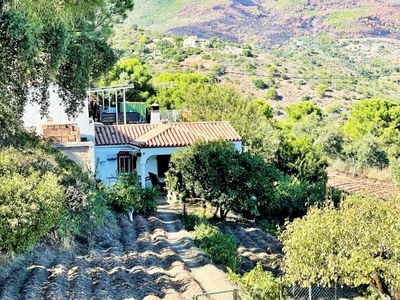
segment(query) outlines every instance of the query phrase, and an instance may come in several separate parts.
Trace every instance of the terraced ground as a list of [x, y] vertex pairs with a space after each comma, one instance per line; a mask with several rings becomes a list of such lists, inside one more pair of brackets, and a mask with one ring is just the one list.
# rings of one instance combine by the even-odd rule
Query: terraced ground
[[[194, 245], [190, 234], [184, 230], [176, 214], [176, 209], [162, 202], [155, 216], [135, 216], [131, 223], [125, 215], [118, 215], [114, 222], [110, 219], [97, 235], [91, 239], [89, 243], [78, 242], [78, 249], [73, 252], [56, 250], [47, 245], [39, 245], [30, 253], [20, 257], [14, 262], [0, 265], [0, 299], [174, 299], [190, 299], [193, 295], [205, 292], [227, 290], [235, 288], [227, 279], [226, 274], [212, 264]], [[233, 234], [239, 243], [239, 250], [244, 258], [243, 268], [251, 269], [259, 259], [267, 266], [280, 255], [280, 247], [275, 239], [249, 224], [232, 222], [221, 225], [222, 230]]]

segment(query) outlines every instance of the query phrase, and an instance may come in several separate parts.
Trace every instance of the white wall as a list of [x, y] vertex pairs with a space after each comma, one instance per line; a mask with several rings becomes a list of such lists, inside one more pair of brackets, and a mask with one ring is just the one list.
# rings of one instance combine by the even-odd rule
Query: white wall
[[127, 146], [121, 145], [123, 146], [95, 146], [95, 157], [96, 173], [96, 177], [101, 180], [106, 184], [114, 182], [118, 174], [117, 168], [118, 168], [117, 156], [118, 152], [123, 151], [132, 151], [132, 153], [138, 150], [133, 147]]
[[34, 127], [38, 134], [42, 135], [43, 133], [42, 125], [47, 123], [47, 117], [53, 117], [53, 124], [66, 124], [77, 123], [80, 129], [81, 136], [86, 137], [91, 141], [94, 142], [94, 123], [90, 117], [89, 119], [88, 106], [86, 99], [83, 99], [85, 104], [84, 108], [79, 114], [76, 119], [69, 119], [67, 115], [64, 110], [66, 109], [62, 106], [61, 101], [56, 91], [54, 86], [50, 86], [50, 100], [49, 112], [47, 116], [42, 117], [40, 114], [40, 108], [38, 104], [28, 104], [25, 108], [24, 115], [22, 119], [25, 127]]

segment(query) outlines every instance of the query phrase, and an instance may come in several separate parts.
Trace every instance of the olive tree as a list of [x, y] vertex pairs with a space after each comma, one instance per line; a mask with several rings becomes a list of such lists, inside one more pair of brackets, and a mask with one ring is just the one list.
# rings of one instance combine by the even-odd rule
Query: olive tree
[[215, 140], [207, 142], [198, 141], [189, 149], [177, 152], [172, 155], [168, 177], [176, 177], [182, 179], [178, 185], [180, 191], [189, 193], [193, 196], [202, 198], [210, 203], [216, 208], [215, 213], [215, 217], [219, 213], [219, 218], [224, 219], [230, 211], [242, 213], [248, 216], [254, 216], [259, 214], [259, 209], [271, 202], [274, 195], [274, 181], [276, 169], [272, 166], [265, 163], [261, 158], [248, 153], [240, 153], [236, 151], [233, 144], [222, 140]]
[[287, 282], [305, 285], [316, 283], [325, 286], [330, 286], [335, 283], [353, 286], [369, 285], [375, 289], [382, 299], [400, 299], [400, 237], [398, 233], [400, 229], [400, 202], [396, 200], [385, 201], [353, 195], [342, 201], [339, 208], [334, 207], [331, 203], [321, 207], [315, 206], [311, 208], [306, 216], [287, 224], [285, 231], [281, 232], [280, 239], [283, 244], [284, 257], [282, 266]]

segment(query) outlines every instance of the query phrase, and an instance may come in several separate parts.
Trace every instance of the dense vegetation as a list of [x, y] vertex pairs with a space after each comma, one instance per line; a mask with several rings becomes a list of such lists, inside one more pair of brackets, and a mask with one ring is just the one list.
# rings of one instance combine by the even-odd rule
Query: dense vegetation
[[369, 285], [377, 292], [382, 299], [398, 299], [400, 274], [398, 266], [399, 262], [399, 240], [398, 231], [400, 225], [398, 215], [400, 211], [399, 201], [394, 199], [387, 201], [358, 196], [352, 196], [344, 199], [337, 210], [331, 203], [320, 207], [314, 206], [303, 219], [297, 219], [287, 225], [286, 229], [281, 236], [285, 254], [283, 266], [288, 281], [303, 284], [318, 283], [325, 286], [329, 286], [336, 282], [352, 286]]
[[4, 253], [26, 251], [47, 234], [51, 240], [68, 247], [73, 246], [73, 237], [78, 236], [86, 237], [102, 222], [106, 209], [106, 203], [97, 191], [95, 182], [91, 175], [82, 171], [81, 167], [65, 157], [46, 142], [32, 134], [25, 132], [21, 129], [18, 133], [18, 139], [14, 140], [9, 146], [0, 148], [0, 212], [1, 216], [0, 233], [0, 251]]
[[[51, 84], [57, 84], [66, 113], [73, 115], [80, 109], [87, 88], [92, 84], [103, 85], [135, 84], [136, 89], [127, 93], [128, 101], [157, 102], [164, 108], [179, 110], [179, 121], [229, 121], [243, 138], [244, 153], [237, 152], [232, 144], [219, 140], [206, 143], [199, 141], [190, 148], [173, 154], [167, 179], [169, 187], [177, 190], [187, 197], [200, 198], [215, 207], [214, 216], [224, 220], [231, 211], [247, 218], [256, 218], [261, 224], [290, 222], [281, 235], [285, 254], [283, 269], [290, 283], [329, 285], [333, 282], [355, 285], [370, 284], [383, 299], [397, 297], [398, 267], [398, 238], [390, 234], [398, 232], [398, 202], [393, 200], [382, 202], [377, 199], [350, 197], [339, 203], [339, 197], [326, 205], [327, 175], [326, 169], [329, 164], [344, 164], [353, 175], [360, 175], [366, 170], [390, 170], [392, 179], [400, 183], [400, 106], [397, 99], [398, 80], [392, 78], [399, 70], [399, 65], [387, 63], [391, 51], [373, 41], [362, 41], [375, 50], [358, 56], [360, 40], [339, 41], [325, 34], [289, 41], [287, 47], [260, 50], [252, 45], [236, 45], [214, 37], [206, 41], [202, 47], [182, 50], [183, 37], [160, 35], [155, 37], [137, 28], [129, 31], [136, 36], [121, 46], [123, 58], [117, 62], [117, 51], [108, 44], [112, 22], [121, 19], [132, 6], [132, 1], [83, 1], [73, 5], [65, 0], [60, 7], [53, 1], [39, 2], [8, 0], [0, 3], [0, 66], [0, 252], [19, 252], [27, 250], [45, 236], [67, 244], [76, 236], [86, 236], [101, 223], [108, 205], [120, 211], [148, 214], [155, 210], [156, 189], [140, 189], [137, 174], [122, 174], [110, 189], [96, 185], [94, 179], [43, 141], [21, 128], [19, 119], [28, 100], [39, 103], [45, 115], [48, 105], [48, 90]], [[204, 221], [194, 225], [196, 242], [213, 261], [238, 271], [238, 256], [235, 241], [228, 235], [221, 234], [218, 229]], [[258, 267], [242, 276], [231, 274], [234, 280], [256, 297], [276, 297], [276, 281]], [[287, 86], [295, 87], [299, 98], [281, 105], [289, 96]], [[235, 76], [237, 72], [245, 74], [251, 88]], [[259, 279], [263, 286], [262, 290], [255, 288], [252, 282]], [[181, 69], [186, 61], [190, 67]], [[331, 105], [334, 100], [341, 105]]]

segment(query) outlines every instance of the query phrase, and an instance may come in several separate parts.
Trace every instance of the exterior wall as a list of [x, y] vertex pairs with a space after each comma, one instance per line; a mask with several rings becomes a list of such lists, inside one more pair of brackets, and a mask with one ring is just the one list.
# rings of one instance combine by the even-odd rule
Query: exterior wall
[[50, 103], [49, 112], [47, 116], [42, 117], [40, 114], [40, 108], [38, 104], [28, 104], [25, 108], [24, 115], [22, 119], [25, 127], [34, 127], [38, 134], [43, 135], [43, 131], [42, 126], [47, 124], [47, 117], [52, 117], [54, 124], [71, 124], [76, 123], [79, 127], [81, 135], [94, 143], [94, 124], [93, 119], [89, 118], [88, 105], [86, 99], [83, 99], [85, 104], [84, 108], [78, 115], [76, 119], [70, 119], [64, 111], [65, 107], [61, 105], [61, 100], [55, 90], [55, 87], [51, 86], [49, 91], [50, 95]]
[[137, 149], [134, 147], [126, 145], [122, 145], [120, 146], [96, 146], [94, 151], [95, 155], [96, 177], [101, 180], [106, 184], [110, 184], [114, 183], [117, 177], [118, 173], [118, 167], [117, 156], [118, 152], [123, 151], [127, 151], [133, 154], [137, 152]]
[[242, 148], [242, 142], [234, 142], [233, 144], [235, 145], [235, 149], [240, 153], [242, 153], [243, 149]]
[[79, 164], [83, 169], [88, 171], [94, 174], [95, 170], [94, 155], [94, 146], [92, 142], [78, 142], [74, 143], [63, 143], [55, 144], [55, 148], [59, 150], [66, 156]]
[[[147, 148], [140, 149], [141, 153], [139, 154], [139, 149], [135, 147], [127, 145], [122, 145], [120, 146], [95, 146], [95, 157], [97, 178], [102, 180], [106, 184], [111, 184], [115, 181], [118, 174], [117, 169], [118, 168], [117, 157], [118, 152], [123, 151], [127, 151], [134, 155], [140, 154], [137, 156], [136, 169], [137, 171], [143, 186], [151, 186], [151, 182], [144, 179], [148, 176], [148, 172], [157, 173], [157, 155], [170, 155], [180, 149], [184, 149], [184, 147]], [[240, 152], [242, 152], [242, 146], [241, 142], [235, 142], [235, 148]]]

